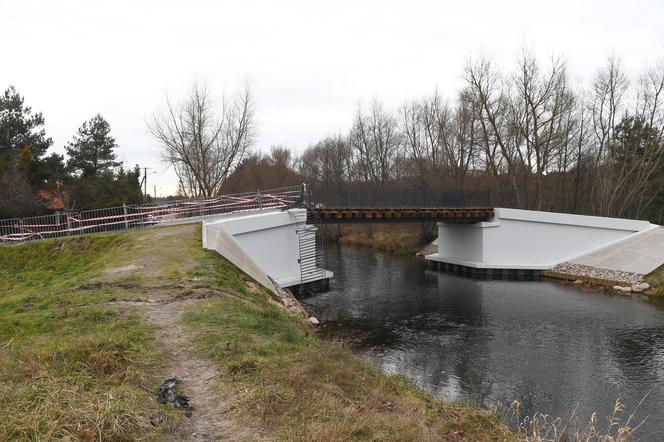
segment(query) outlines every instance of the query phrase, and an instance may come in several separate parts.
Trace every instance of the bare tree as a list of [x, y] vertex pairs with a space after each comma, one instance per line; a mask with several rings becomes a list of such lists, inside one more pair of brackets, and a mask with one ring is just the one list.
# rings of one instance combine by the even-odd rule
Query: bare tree
[[604, 68], [598, 70], [593, 81], [593, 95], [591, 105], [594, 131], [596, 136], [597, 146], [596, 160], [598, 164], [607, 157], [611, 158], [615, 155], [610, 149], [610, 143], [613, 133], [621, 114], [625, 113], [627, 94], [630, 85], [629, 80], [623, 71], [619, 61], [615, 56], [611, 56]]
[[480, 133], [483, 149], [483, 160], [486, 171], [495, 176], [505, 173], [509, 181], [514, 199], [514, 205], [519, 208], [525, 208], [523, 192], [519, 185], [519, 177], [523, 170], [524, 165], [520, 158], [519, 144], [521, 136], [517, 128], [513, 127], [514, 116], [510, 114], [513, 109], [510, 99], [509, 84], [505, 82], [502, 74], [487, 59], [480, 59], [466, 63], [464, 76], [466, 83], [466, 92], [475, 113], [475, 117], [479, 122]]
[[616, 57], [610, 57], [605, 67], [598, 71], [593, 82], [593, 94], [589, 106], [592, 112], [592, 125], [594, 133], [595, 163], [595, 172], [592, 189], [593, 213], [606, 216], [641, 216], [663, 187], [661, 169], [664, 164], [664, 152], [662, 135], [664, 118], [662, 107], [664, 84], [664, 64], [646, 71], [634, 89]]
[[361, 181], [384, 184], [396, 174], [399, 159], [400, 135], [395, 117], [389, 112], [384, 110], [381, 104], [374, 100], [370, 106], [369, 110], [366, 114], [360, 109], [357, 114], [350, 133], [350, 145], [355, 158], [354, 164], [355, 172]]
[[296, 169], [298, 160], [286, 146], [272, 146], [269, 155], [266, 159], [272, 170], [272, 174], [277, 183], [286, 183]]
[[9, 168], [7, 169], [0, 169], [0, 219], [7, 218], [30, 216], [41, 214], [46, 210], [45, 204], [34, 194], [33, 190], [30, 186], [24, 172], [16, 168]]
[[442, 172], [443, 156], [443, 150], [445, 131], [449, 125], [449, 109], [436, 90], [430, 97], [426, 97], [421, 100], [415, 100], [408, 102], [402, 106], [399, 113], [400, 117], [400, 128], [402, 142], [410, 158], [414, 174], [421, 192], [426, 192], [432, 187], [433, 183]]
[[583, 91], [577, 91], [573, 94], [574, 100], [567, 116], [565, 135], [557, 156], [555, 160], [557, 176], [557, 202], [554, 202], [554, 207], [559, 207], [559, 210], [576, 213], [582, 210], [590, 196], [587, 190], [590, 186], [594, 161], [591, 147], [592, 135], [591, 119], [590, 112], [587, 106]]
[[302, 156], [300, 164], [300, 171], [303, 176], [326, 185], [339, 185], [350, 180], [352, 165], [352, 161], [350, 149], [347, 138], [340, 135], [330, 136], [324, 138], [314, 145], [306, 149]]
[[180, 190], [185, 196], [212, 196], [218, 194], [224, 181], [239, 163], [247, 150], [254, 143], [255, 133], [255, 117], [252, 93], [248, 85], [229, 99], [224, 99], [219, 109], [216, 108], [206, 87], [195, 83], [191, 88], [188, 96], [176, 104], [167, 98], [165, 111], [154, 114], [148, 125], [150, 132], [160, 142], [162, 149], [162, 159], [172, 165], [178, 177]]
[[421, 191], [426, 192], [434, 186], [450, 179], [454, 188], [458, 190], [463, 189], [464, 179], [475, 158], [477, 124], [469, 102], [461, 94], [456, 108], [452, 109], [448, 104], [444, 103], [438, 92], [434, 90], [433, 94], [420, 100], [413, 100], [403, 105], [399, 111], [401, 136], [402, 142], [409, 156], [413, 171]]
[[[661, 59], [656, 65], [648, 69], [642, 76], [640, 80], [637, 104], [637, 112], [651, 129], [659, 147], [659, 151], [652, 152], [654, 157], [649, 162], [651, 170], [647, 177], [646, 190], [639, 195], [637, 204], [639, 208], [637, 216], [641, 216], [646, 209], [658, 198], [662, 199], [662, 192], [664, 188], [664, 173], [658, 173], [664, 166], [664, 59]], [[664, 209], [660, 207], [660, 219]]]
[[[513, 118], [511, 125], [519, 132], [517, 152], [520, 162], [526, 166], [526, 193], [530, 177], [534, 176], [535, 186], [534, 208], [538, 210], [544, 209], [544, 176], [553, 170], [552, 166], [557, 158], [564, 152], [564, 147], [567, 142], [569, 115], [573, 108], [574, 99], [572, 93], [567, 89], [566, 68], [563, 59], [553, 59], [549, 71], [542, 73], [536, 60], [530, 52], [524, 50], [519, 60], [519, 69], [513, 80], [515, 96], [510, 99], [512, 110], [509, 115]], [[526, 199], [526, 208], [530, 206]]]
[[611, 196], [613, 185], [615, 168], [607, 166], [614, 162], [615, 154], [611, 148], [614, 129], [620, 117], [626, 111], [625, 104], [626, 97], [629, 87], [629, 82], [620, 65], [619, 60], [612, 55], [605, 66], [598, 70], [593, 81], [591, 99], [589, 106], [591, 110], [594, 139], [593, 145], [594, 149], [595, 170], [601, 170], [595, 177], [592, 189], [593, 212], [600, 215], [608, 215], [611, 211]]
[[465, 178], [476, 163], [481, 130], [473, 106], [472, 100], [468, 99], [466, 92], [462, 91], [458, 99], [457, 105], [444, 131], [443, 144], [444, 161], [445, 167], [458, 190], [463, 190], [465, 186]]
[[400, 124], [399, 129], [402, 135], [402, 142], [410, 159], [410, 168], [409, 173], [415, 180], [420, 192], [427, 192], [432, 184], [432, 179], [437, 176], [438, 168], [437, 159], [440, 148], [439, 133], [437, 122], [433, 123], [430, 127], [431, 131], [431, 142], [424, 129], [422, 122], [422, 102], [413, 100], [404, 104], [399, 110]]

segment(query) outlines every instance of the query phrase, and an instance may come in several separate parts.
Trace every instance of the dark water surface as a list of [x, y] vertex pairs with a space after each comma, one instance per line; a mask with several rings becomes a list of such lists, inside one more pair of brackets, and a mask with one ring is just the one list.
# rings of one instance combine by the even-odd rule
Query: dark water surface
[[580, 419], [585, 422], [592, 411], [598, 411], [602, 426], [618, 398], [626, 405], [625, 420], [636, 409], [633, 423], [645, 420], [637, 434], [637, 440], [664, 440], [664, 311], [641, 300], [591, 293], [549, 282], [483, 281], [464, 278], [427, 269], [424, 260], [412, 257], [399, 257], [370, 250], [328, 243], [326, 247], [326, 267], [335, 272], [330, 291], [304, 300], [307, 310], [324, 322], [335, 322], [373, 332], [361, 351], [386, 372], [404, 374], [441, 399], [456, 401], [472, 401], [486, 406], [520, 400], [527, 415], [538, 413], [565, 417], [576, 404]]

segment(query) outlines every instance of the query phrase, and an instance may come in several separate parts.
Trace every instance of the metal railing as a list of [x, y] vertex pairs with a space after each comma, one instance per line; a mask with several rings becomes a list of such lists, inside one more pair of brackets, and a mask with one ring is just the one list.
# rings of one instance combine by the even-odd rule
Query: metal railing
[[284, 208], [298, 203], [303, 197], [303, 186], [293, 186], [284, 188], [226, 195], [206, 198], [187, 199], [139, 205], [125, 205], [117, 207], [73, 212], [65, 212], [41, 216], [0, 220], [0, 243], [18, 243], [26, 241], [135, 229], [150, 226], [181, 222], [188, 219], [240, 211]]
[[381, 185], [372, 183], [347, 183], [326, 185], [321, 183], [317, 183], [310, 186], [313, 201], [326, 207], [351, 208], [432, 208], [436, 207], [457, 208], [480, 207], [492, 207], [492, 194], [491, 189], [479, 189], [455, 191], [445, 187], [423, 188], [402, 183], [386, 183]]
[[329, 207], [398, 207], [402, 208], [425, 207], [491, 207], [492, 197], [490, 190], [479, 190], [460, 192], [450, 192], [444, 189], [433, 189], [426, 191], [396, 183], [378, 186], [365, 183], [348, 183], [340, 185], [323, 185], [319, 183], [311, 186], [301, 185], [268, 190], [224, 195], [207, 198], [186, 199], [138, 205], [125, 205], [117, 207], [71, 212], [64, 212], [41, 216], [0, 220], [0, 243], [17, 243], [28, 241], [141, 228], [147, 226], [183, 222], [193, 218], [248, 210], [275, 209], [304, 204], [313, 204]]

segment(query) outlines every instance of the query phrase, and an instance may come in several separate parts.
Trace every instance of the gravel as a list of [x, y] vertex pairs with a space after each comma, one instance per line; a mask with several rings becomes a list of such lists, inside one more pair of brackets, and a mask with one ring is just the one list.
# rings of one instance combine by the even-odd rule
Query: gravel
[[434, 242], [427, 245], [423, 248], [416, 254], [419, 256], [424, 256], [438, 253], [439, 249], [437, 242]]
[[599, 278], [612, 281], [618, 281], [627, 283], [631, 285], [641, 283], [643, 275], [638, 273], [614, 270], [566, 262], [557, 265], [557, 266], [552, 269], [555, 272], [565, 273], [575, 275], [595, 278]]

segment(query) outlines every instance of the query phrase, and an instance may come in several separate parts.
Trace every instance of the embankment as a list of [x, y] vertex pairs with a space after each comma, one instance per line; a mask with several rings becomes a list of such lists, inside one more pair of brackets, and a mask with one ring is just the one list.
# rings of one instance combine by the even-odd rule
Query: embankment
[[664, 299], [664, 265], [662, 265], [644, 277], [645, 281], [650, 284], [655, 294], [659, 297]]
[[[330, 440], [513, 440], [518, 437], [494, 414], [471, 407], [438, 402], [401, 377], [386, 375], [360, 360], [341, 345], [319, 339], [301, 314], [287, 311], [280, 302], [219, 256], [201, 249], [199, 226], [188, 225], [117, 234], [48, 241], [0, 248], [0, 432], [0, 440], [134, 440], [139, 439]], [[181, 378], [181, 393], [189, 397], [194, 413], [187, 419], [180, 410], [156, 402], [156, 387], [163, 379], [174, 376]]]
[[343, 244], [363, 246], [400, 255], [413, 255], [427, 243], [425, 239], [435, 235], [435, 224], [405, 224], [350, 224], [328, 225], [321, 226], [325, 240], [338, 242]]

